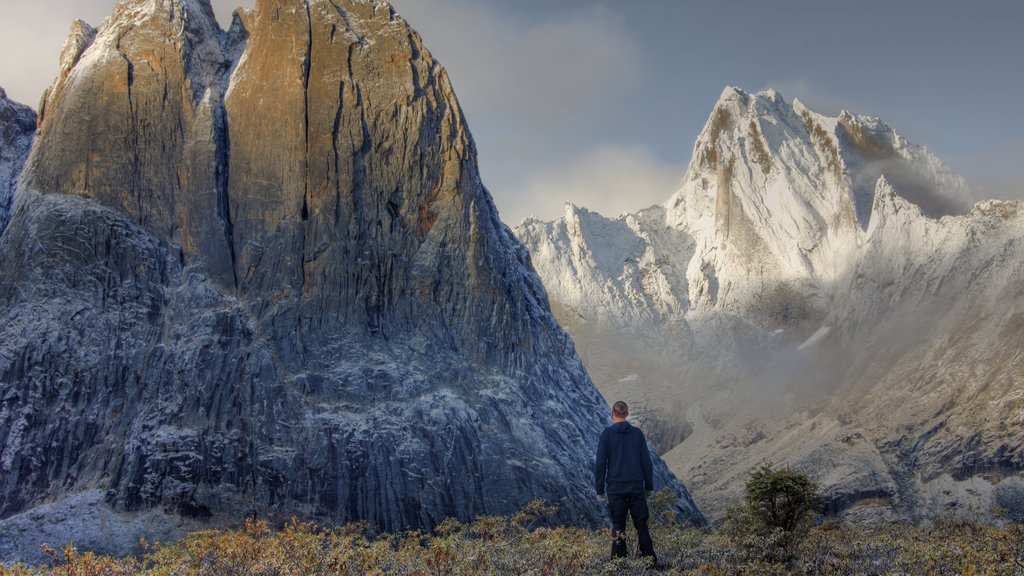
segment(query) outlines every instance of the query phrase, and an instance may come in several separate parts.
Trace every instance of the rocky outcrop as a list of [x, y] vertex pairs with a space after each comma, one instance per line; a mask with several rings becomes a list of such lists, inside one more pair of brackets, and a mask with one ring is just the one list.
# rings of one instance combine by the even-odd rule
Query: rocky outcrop
[[0, 235], [10, 219], [18, 179], [28, 155], [35, 133], [36, 115], [31, 109], [8, 99], [4, 90], [0, 87]]
[[[219, 31], [207, 0], [133, 0], [122, 4], [96, 33], [76, 26], [61, 61], [66, 63], [41, 106], [39, 134], [26, 168], [17, 215], [0, 242], [0, 516], [7, 517], [81, 492], [102, 490], [105, 504], [122, 517], [151, 510], [225, 522], [250, 514], [339, 522], [360, 519], [386, 530], [433, 526], [444, 518], [510, 513], [538, 496], [558, 505], [561, 521], [594, 525], [605, 518], [591, 487], [591, 455], [608, 409], [547, 306], [547, 298], [523, 248], [501, 222], [479, 178], [475, 148], [448, 79], [416, 34], [386, 3], [363, 0], [260, 0], [254, 11], [238, 11], [228, 33]], [[680, 483], [659, 459], [657, 481], [679, 495], [679, 510], [697, 524], [703, 519]]]
[[1018, 487], [1024, 465], [1017, 317], [1024, 270], [1024, 214], [1017, 202], [989, 202], [970, 207], [965, 183], [932, 155], [877, 119], [845, 113], [831, 119], [771, 91], [755, 94], [727, 87], [699, 137], [681, 189], [664, 204], [613, 220], [571, 205], [556, 222], [526, 221], [516, 232], [530, 250], [556, 313], [575, 339], [580, 354], [602, 392], [635, 403], [670, 466], [689, 484], [708, 516], [717, 519], [739, 498], [749, 470], [767, 459], [804, 469], [823, 485], [830, 513], [857, 518], [920, 520], [958, 510], [1024, 512], [998, 502], [1020, 502]]

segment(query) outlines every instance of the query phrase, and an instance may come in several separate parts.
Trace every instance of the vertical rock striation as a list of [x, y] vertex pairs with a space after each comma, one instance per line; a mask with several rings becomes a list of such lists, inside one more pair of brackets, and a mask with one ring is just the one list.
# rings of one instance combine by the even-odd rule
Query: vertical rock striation
[[[508, 513], [537, 497], [559, 504], [560, 520], [594, 525], [604, 519], [590, 483], [592, 452], [608, 409], [554, 318], [526, 252], [501, 222], [479, 177], [474, 146], [447, 76], [412, 29], [384, 2], [361, 0], [260, 0], [253, 11], [238, 11], [228, 33], [217, 28], [208, 0], [131, 0], [120, 5], [98, 30], [76, 25], [62, 57], [63, 69], [41, 105], [39, 134], [26, 168], [18, 212], [0, 247], [0, 518], [79, 492], [101, 490], [106, 504], [122, 515], [153, 508], [189, 517], [229, 520], [247, 514], [340, 521], [364, 519], [385, 530], [432, 526], [445, 518]], [[704, 521], [683, 487], [658, 460], [658, 482], [676, 491], [679, 509], [697, 524]]]

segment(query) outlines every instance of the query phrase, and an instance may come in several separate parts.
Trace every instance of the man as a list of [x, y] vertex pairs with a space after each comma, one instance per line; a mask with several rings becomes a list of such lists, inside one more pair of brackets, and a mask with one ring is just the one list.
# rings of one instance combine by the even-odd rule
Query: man
[[595, 485], [598, 498], [607, 502], [613, 529], [612, 558], [625, 557], [627, 553], [625, 531], [627, 512], [631, 517], [637, 533], [639, 552], [642, 557], [649, 557], [656, 562], [653, 544], [647, 524], [649, 513], [647, 498], [653, 491], [653, 472], [652, 461], [645, 437], [640, 429], [632, 426], [626, 420], [629, 412], [626, 402], [616, 401], [612, 408], [613, 424], [605, 428], [599, 439], [595, 469]]

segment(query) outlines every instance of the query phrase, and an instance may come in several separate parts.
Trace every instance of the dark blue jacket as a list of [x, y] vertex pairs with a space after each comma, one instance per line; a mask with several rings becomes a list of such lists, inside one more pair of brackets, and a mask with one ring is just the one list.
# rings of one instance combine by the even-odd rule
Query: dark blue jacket
[[644, 435], [640, 429], [632, 426], [627, 422], [619, 422], [606, 427], [599, 439], [595, 469], [595, 486], [597, 495], [607, 494], [636, 494], [653, 490], [653, 471], [651, 455]]

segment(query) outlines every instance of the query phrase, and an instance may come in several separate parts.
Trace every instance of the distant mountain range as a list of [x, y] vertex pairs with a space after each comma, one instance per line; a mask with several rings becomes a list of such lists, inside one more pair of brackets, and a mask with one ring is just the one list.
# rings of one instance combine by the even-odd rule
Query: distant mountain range
[[[476, 150], [445, 71], [387, 2], [366, 0], [260, 0], [255, 10], [238, 10], [229, 31], [220, 30], [208, 0], [128, 0], [97, 29], [77, 21], [63, 49], [60, 73], [42, 100], [34, 142], [26, 162], [28, 135], [6, 136], [36, 121], [0, 102], [4, 133], [0, 191], [6, 207], [10, 182], [21, 172], [10, 221], [0, 238], [0, 561], [38, 558], [41, 542], [119, 553], [132, 551], [141, 536], [166, 540], [192, 528], [235, 523], [250, 515], [282, 522], [292, 517], [328, 523], [364, 520], [382, 531], [432, 527], [447, 518], [513, 513], [537, 497], [558, 506], [558, 521], [587, 525], [605, 523], [606, 513], [594, 495], [592, 465], [598, 434], [610, 419], [607, 405], [585, 372], [570, 339], [555, 321], [526, 251], [501, 222], [479, 176]], [[657, 458], [655, 483], [675, 494], [677, 510], [696, 525], [705, 522], [682, 485]]]
[[727, 87], [698, 138], [680, 190], [661, 205], [611, 219], [572, 205], [555, 222], [525, 221], [514, 231], [528, 248], [561, 324], [572, 334], [591, 376], [608, 399], [625, 398], [643, 409], [645, 422], [673, 470], [688, 483], [704, 513], [719, 519], [740, 496], [749, 469], [766, 459], [808, 472], [823, 486], [829, 511], [847, 518], [921, 520], [968, 510], [983, 517], [1024, 520], [1024, 211], [1018, 202], [987, 201], [971, 206], [965, 183], [923, 147], [911, 143], [878, 119], [846, 113], [827, 118], [772, 91], [753, 94]]

